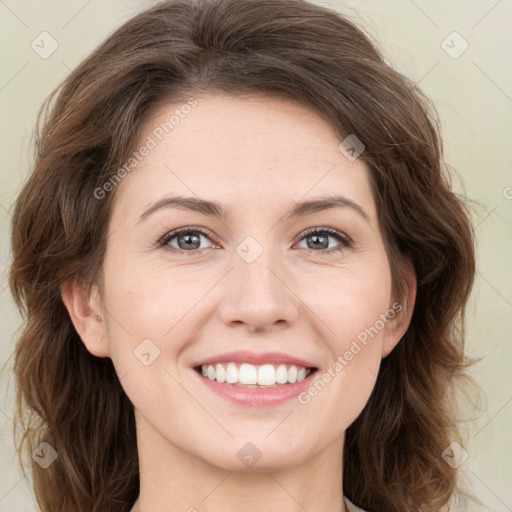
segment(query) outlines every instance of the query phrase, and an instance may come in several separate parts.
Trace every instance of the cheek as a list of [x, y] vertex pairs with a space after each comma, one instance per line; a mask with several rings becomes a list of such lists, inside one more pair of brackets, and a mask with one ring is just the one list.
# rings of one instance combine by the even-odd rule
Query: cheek
[[328, 291], [321, 292], [317, 287], [312, 291], [310, 298], [324, 296], [323, 304], [316, 302], [315, 311], [322, 312], [324, 340], [329, 346], [330, 359], [327, 363], [327, 368], [322, 370], [312, 387], [303, 395], [301, 404], [315, 404], [331, 416], [330, 421], [340, 429], [345, 429], [358, 416], [365, 405], [374, 387], [380, 364], [382, 351], [382, 343], [387, 322], [383, 321], [390, 308], [391, 279], [388, 267], [376, 266], [372, 269], [368, 267], [365, 272], [355, 271], [339, 272], [336, 278], [329, 281]]
[[[192, 281], [184, 287], [176, 281], [162, 276], [153, 276], [151, 272], [141, 272], [119, 262], [116, 268], [111, 268], [110, 278], [105, 280], [105, 300], [109, 313], [107, 335], [111, 348], [111, 358], [125, 392], [137, 409], [148, 411], [160, 411], [161, 402], [165, 401], [165, 407], [173, 411], [186, 400], [181, 388], [171, 376], [179, 377], [174, 371], [181, 354], [192, 337], [190, 331], [190, 322], [194, 317], [194, 309], [190, 307], [198, 301], [198, 285], [194, 293]], [[154, 393], [154, 389], [159, 389], [159, 393]]]
[[[386, 314], [390, 306], [391, 290], [391, 278], [389, 268], [384, 265], [372, 267], [368, 266], [364, 269], [357, 268], [341, 269], [330, 278], [310, 289], [308, 297], [308, 304], [312, 304], [311, 309], [318, 313], [325, 325], [325, 339], [330, 341], [332, 352], [341, 354], [350, 349], [352, 341], [358, 339], [363, 342], [368, 335], [368, 329], [374, 332], [373, 328], [377, 326], [378, 331], [383, 331], [381, 317]], [[381, 338], [375, 335], [371, 338]]]
[[128, 255], [126, 261], [118, 260], [107, 265], [105, 275], [110, 276], [105, 285], [108, 295], [104, 298], [111, 309], [112, 313], [127, 330], [137, 336], [152, 337], [162, 340], [173, 336], [176, 329], [180, 328], [182, 323], [186, 325], [190, 315], [194, 316], [194, 307], [208, 289], [208, 285], [203, 282], [192, 272], [185, 274], [174, 268], [166, 268], [162, 264], [156, 269], [154, 264], [146, 265], [142, 263], [135, 265]]

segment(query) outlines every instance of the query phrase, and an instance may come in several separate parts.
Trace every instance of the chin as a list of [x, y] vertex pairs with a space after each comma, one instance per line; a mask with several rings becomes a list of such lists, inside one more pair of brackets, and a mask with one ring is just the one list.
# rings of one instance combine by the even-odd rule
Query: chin
[[300, 451], [296, 450], [290, 442], [285, 439], [277, 437], [271, 441], [262, 439], [257, 436], [253, 438], [247, 435], [242, 439], [237, 438], [222, 446], [217, 445], [219, 453], [206, 453], [197, 455], [210, 464], [227, 471], [240, 472], [255, 472], [278, 471], [286, 470], [297, 466], [307, 460], [313, 449], [313, 445], [308, 449], [304, 442], [299, 443]]

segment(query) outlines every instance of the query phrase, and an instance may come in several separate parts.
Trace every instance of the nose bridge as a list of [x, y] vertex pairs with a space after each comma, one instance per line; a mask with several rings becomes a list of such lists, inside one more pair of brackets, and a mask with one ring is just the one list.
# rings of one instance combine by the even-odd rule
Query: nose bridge
[[293, 292], [293, 283], [287, 283], [291, 278], [291, 273], [286, 271], [286, 266], [281, 263], [279, 254], [270, 246], [264, 247], [254, 237], [248, 236], [237, 246], [236, 251], [233, 255], [233, 269], [230, 273], [226, 293], [223, 298], [221, 309], [223, 319], [225, 323], [240, 322], [248, 324], [254, 329], [261, 329], [284, 321], [288, 323], [293, 322], [298, 315]]

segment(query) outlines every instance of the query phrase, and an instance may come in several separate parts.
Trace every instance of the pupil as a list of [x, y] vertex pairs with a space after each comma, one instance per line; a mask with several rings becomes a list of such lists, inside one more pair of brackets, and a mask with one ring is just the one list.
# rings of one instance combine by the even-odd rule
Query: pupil
[[191, 246], [189, 242], [192, 242], [193, 245], [195, 241], [195, 245], [191, 248], [195, 249], [199, 247], [200, 242], [200, 237], [196, 235], [192, 235], [186, 234], [187, 235], [183, 235], [179, 238], [186, 241], [186, 246], [190, 248]]
[[327, 242], [327, 236], [323, 235], [313, 234], [315, 235], [311, 235], [311, 236], [314, 241], [314, 243], [318, 243], [319, 238], [320, 239], [323, 239], [323, 243], [321, 243], [322, 248], [327, 248], [325, 245], [326, 240]]

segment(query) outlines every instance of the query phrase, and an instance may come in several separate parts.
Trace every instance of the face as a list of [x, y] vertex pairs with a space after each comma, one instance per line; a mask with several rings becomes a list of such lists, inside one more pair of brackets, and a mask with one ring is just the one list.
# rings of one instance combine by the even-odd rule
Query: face
[[[315, 112], [286, 100], [264, 97], [202, 96], [190, 110], [174, 104], [161, 108], [147, 123], [136, 150], [148, 146], [147, 153], [116, 187], [100, 290], [94, 287], [89, 306], [98, 313], [80, 321], [72, 317], [87, 347], [94, 355], [111, 357], [123, 387], [135, 407], [138, 433], [143, 439], [176, 449], [228, 471], [242, 471], [244, 456], [261, 454], [258, 470], [293, 467], [342, 442], [344, 431], [362, 411], [374, 386], [381, 359], [390, 352], [408, 327], [401, 301], [391, 296], [391, 274], [366, 167], [360, 159], [349, 159], [338, 147], [341, 141]], [[160, 131], [176, 110], [186, 112], [167, 134]], [[336, 197], [338, 201], [327, 207], [299, 204]], [[179, 205], [174, 198], [191, 198]], [[217, 206], [200, 205], [203, 199]]]

